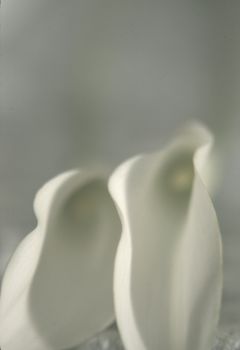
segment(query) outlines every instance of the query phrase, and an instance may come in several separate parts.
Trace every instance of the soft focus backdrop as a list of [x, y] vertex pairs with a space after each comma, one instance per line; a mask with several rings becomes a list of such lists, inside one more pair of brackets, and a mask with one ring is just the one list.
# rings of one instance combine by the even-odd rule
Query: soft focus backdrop
[[1, 8], [0, 151], [0, 275], [17, 244], [36, 224], [31, 204], [37, 189], [50, 178], [65, 170], [87, 164], [104, 163], [113, 166], [132, 154], [158, 149], [179, 128], [192, 119], [204, 122], [214, 133], [222, 161], [220, 186], [215, 198], [215, 204], [220, 223], [224, 247], [224, 267], [225, 277], [221, 325], [233, 326], [240, 325], [240, 154], [240, 0], [216, 1], [196, 0], [157, 1], [77, 0], [2, 0]]

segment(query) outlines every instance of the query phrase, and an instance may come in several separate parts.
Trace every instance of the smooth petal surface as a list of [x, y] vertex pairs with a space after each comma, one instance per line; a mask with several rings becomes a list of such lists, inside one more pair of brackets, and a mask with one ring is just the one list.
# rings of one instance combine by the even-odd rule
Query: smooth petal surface
[[119, 209], [123, 225], [122, 236], [118, 248], [115, 266], [114, 291], [116, 314], [117, 321], [126, 350], [157, 350], [161, 349], [174, 350], [206, 350], [210, 349], [217, 324], [220, 305], [222, 280], [221, 271], [222, 262], [219, 229], [214, 209], [206, 187], [208, 181], [207, 158], [212, 142], [212, 137], [209, 132], [199, 125], [193, 125], [184, 131], [169, 145], [162, 152], [135, 157], [119, 167], [110, 179], [110, 191]]
[[105, 175], [76, 170], [58, 176], [45, 185], [37, 194], [34, 206], [38, 222], [36, 229], [26, 237], [20, 245], [10, 261], [3, 280], [0, 307], [0, 345], [2, 350], [36, 350], [65, 349], [77, 345], [90, 336], [99, 331], [112, 321], [113, 317], [112, 288], [113, 262], [118, 240], [120, 236], [120, 222], [114, 205], [107, 188], [107, 179]]

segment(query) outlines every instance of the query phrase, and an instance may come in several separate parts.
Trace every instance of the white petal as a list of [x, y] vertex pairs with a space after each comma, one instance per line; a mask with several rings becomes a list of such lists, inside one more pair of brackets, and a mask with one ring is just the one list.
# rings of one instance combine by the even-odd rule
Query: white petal
[[81, 171], [73, 171], [58, 176], [45, 185], [37, 194], [34, 207], [38, 220], [38, 227], [24, 239], [10, 261], [3, 280], [0, 308], [0, 344], [2, 350], [32, 350], [63, 349], [72, 347], [99, 331], [112, 321], [113, 317], [112, 286], [113, 264], [115, 252], [120, 234], [120, 222], [114, 205], [107, 188], [107, 179], [105, 175]]
[[206, 162], [212, 141], [211, 135], [201, 126], [193, 125], [186, 130], [161, 152], [153, 154], [139, 156], [126, 162], [117, 169], [110, 179], [110, 191], [118, 207], [122, 220], [123, 230], [117, 253], [115, 265], [114, 293], [117, 323], [127, 350], [194, 350], [209, 350], [217, 324], [220, 305], [222, 280], [221, 273], [221, 243], [218, 225], [214, 209], [205, 185], [208, 181], [206, 167]]

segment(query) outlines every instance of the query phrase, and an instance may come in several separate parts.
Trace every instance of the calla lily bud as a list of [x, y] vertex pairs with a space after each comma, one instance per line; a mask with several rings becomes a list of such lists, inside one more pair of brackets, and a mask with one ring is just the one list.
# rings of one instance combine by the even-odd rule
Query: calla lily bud
[[127, 161], [114, 172], [110, 179], [109, 188], [118, 208], [122, 221], [122, 234], [116, 255], [114, 282], [114, 298], [117, 323], [126, 349], [131, 350], [210, 350], [218, 320], [220, 306], [222, 283], [222, 260], [220, 232], [214, 208], [208, 190], [208, 157], [212, 143], [212, 135], [201, 125], [192, 125], [187, 128], [160, 152], [138, 156]]
[[39, 350], [62, 349], [74, 347], [108, 325], [113, 319], [112, 285], [113, 267], [115, 252], [120, 234], [120, 222], [114, 205], [107, 188], [107, 179], [106, 175], [77, 170], [62, 174], [46, 184], [37, 194], [34, 206], [38, 222], [36, 229], [26, 237], [17, 249], [8, 266], [3, 280], [0, 304], [0, 344], [2, 350]]

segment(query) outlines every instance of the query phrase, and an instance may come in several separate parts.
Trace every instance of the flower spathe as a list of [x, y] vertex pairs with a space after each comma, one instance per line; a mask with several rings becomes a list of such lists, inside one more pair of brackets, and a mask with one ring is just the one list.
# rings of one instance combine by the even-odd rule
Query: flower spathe
[[161, 349], [176, 350], [210, 350], [217, 324], [220, 306], [222, 283], [221, 266], [222, 262], [220, 234], [215, 212], [207, 189], [208, 183], [207, 170], [209, 153], [212, 143], [212, 135], [202, 126], [192, 125], [175, 138], [165, 149], [158, 153], [141, 155], [127, 161], [116, 170], [110, 178], [109, 189], [118, 207], [122, 223], [122, 234], [116, 257], [114, 279], [114, 294], [116, 318], [122, 339], [127, 350], [157, 350]]
[[112, 296], [113, 263], [120, 232], [120, 224], [115, 207], [107, 189], [107, 176], [103, 174], [81, 170], [77, 170], [62, 174], [47, 183], [37, 194], [34, 206], [38, 222], [36, 229], [26, 237], [17, 249], [8, 266], [3, 280], [0, 307], [0, 342], [2, 350], [43, 350], [72, 348], [102, 329], [114, 319]]
[[34, 205], [38, 223], [37, 228], [23, 240], [10, 261], [3, 279], [0, 303], [0, 345], [2, 350], [62, 350], [76, 346], [108, 325], [114, 318], [112, 293], [114, 297], [116, 319], [126, 350], [210, 350], [219, 315], [222, 284], [222, 261], [220, 233], [215, 212], [208, 190], [211, 177], [209, 170], [209, 155], [213, 141], [211, 133], [198, 123], [188, 127], [160, 152], [136, 156], [119, 166], [110, 177], [103, 173], [86, 170], [75, 170], [60, 175], [47, 183], [37, 194]]

